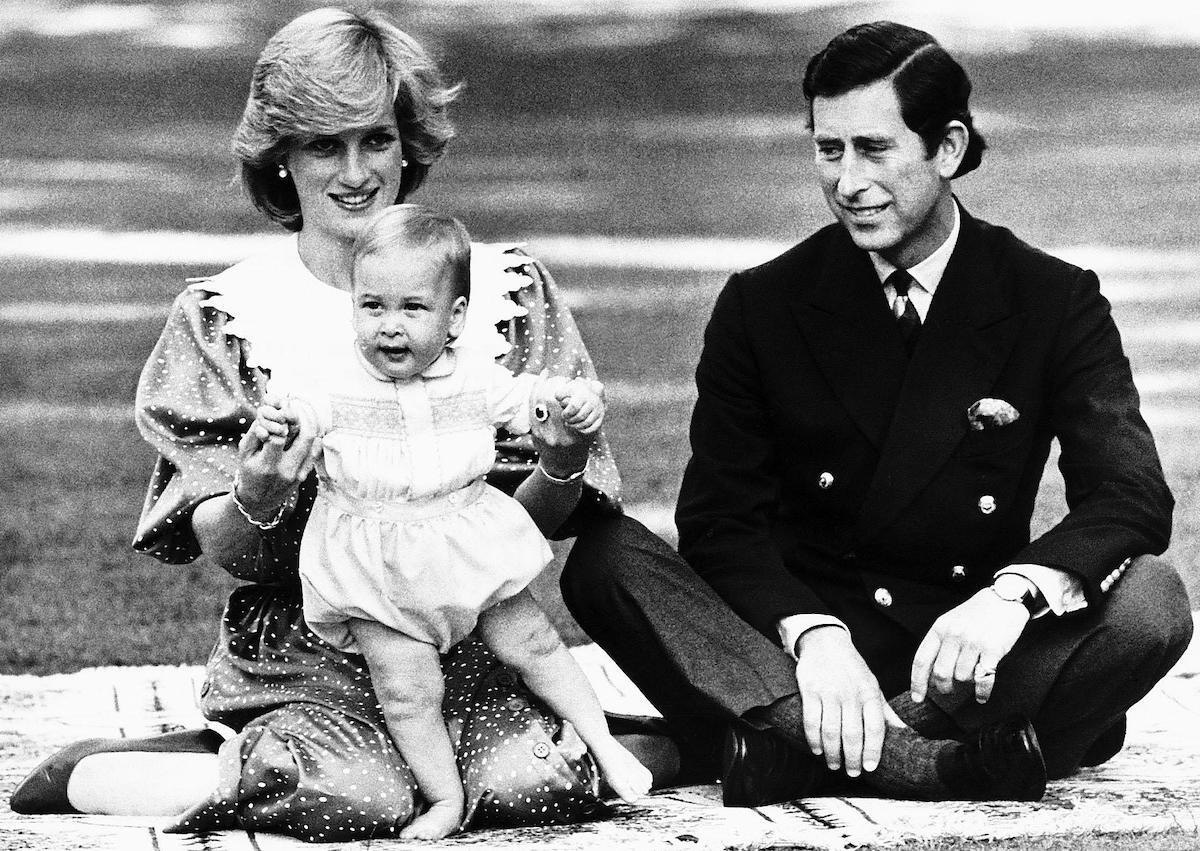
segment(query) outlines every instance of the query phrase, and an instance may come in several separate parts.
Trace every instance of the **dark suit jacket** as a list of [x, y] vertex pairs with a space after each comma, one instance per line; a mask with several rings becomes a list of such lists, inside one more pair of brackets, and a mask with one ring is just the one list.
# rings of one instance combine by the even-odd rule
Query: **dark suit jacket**
[[[681, 553], [743, 619], [774, 639], [778, 618], [799, 613], [829, 613], [848, 621], [853, 635], [884, 618], [920, 638], [936, 617], [989, 583], [995, 570], [1009, 563], [1037, 563], [1078, 575], [1093, 613], [1103, 605], [1100, 582], [1128, 556], [1162, 552], [1168, 543], [1173, 505], [1110, 310], [1095, 275], [1033, 249], [1005, 230], [963, 213], [960, 236], [909, 362], [873, 265], [840, 225], [832, 225], [764, 265], [733, 275], [715, 303], [696, 374], [699, 395], [690, 427], [692, 450], [677, 509]], [[1056, 526], [1031, 543], [1029, 521], [1052, 439], [1058, 437], [1069, 511]], [[1015, 424], [979, 431], [968, 429], [967, 408], [985, 396], [1007, 401], [1021, 413]]]

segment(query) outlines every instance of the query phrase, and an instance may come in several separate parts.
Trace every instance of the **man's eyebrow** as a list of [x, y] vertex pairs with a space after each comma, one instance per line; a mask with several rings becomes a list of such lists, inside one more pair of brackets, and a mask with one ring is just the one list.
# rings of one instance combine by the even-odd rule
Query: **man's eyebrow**
[[891, 136], [884, 134], [865, 134], [852, 137], [852, 143], [856, 146], [870, 146], [889, 145], [895, 141]]

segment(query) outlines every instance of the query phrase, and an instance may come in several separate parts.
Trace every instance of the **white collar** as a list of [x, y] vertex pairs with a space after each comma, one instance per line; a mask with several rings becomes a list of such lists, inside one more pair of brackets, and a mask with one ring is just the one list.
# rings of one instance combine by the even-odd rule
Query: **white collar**
[[[432, 363], [416, 376], [408, 380], [442, 378], [453, 374], [457, 365], [458, 351], [447, 346]], [[384, 374], [368, 361], [355, 340], [354, 350], [357, 361], [362, 368], [372, 377], [378, 380], [388, 382], [403, 381]]]
[[[953, 201], [953, 222], [951, 230], [947, 238], [933, 253], [907, 270], [916, 282], [932, 296], [940, 283], [956, 245], [961, 227], [961, 218], [957, 201]], [[869, 256], [881, 282], [886, 282], [888, 276], [898, 268], [875, 252], [869, 252]]]
[[[229, 318], [223, 331], [249, 343], [245, 365], [270, 370], [297, 357], [306, 362], [313, 360], [326, 343], [333, 346], [353, 345], [350, 294], [317, 279], [300, 258], [296, 233], [286, 237], [264, 237], [262, 250], [212, 277], [189, 280], [190, 288], [201, 295], [201, 305], [223, 311]], [[473, 243], [471, 255], [472, 292], [464, 329], [453, 345], [486, 351], [491, 358], [506, 355], [512, 346], [496, 326], [527, 314], [527, 309], [516, 301], [513, 294], [535, 282], [525, 268], [534, 261], [522, 254], [513, 253], [514, 245]]]

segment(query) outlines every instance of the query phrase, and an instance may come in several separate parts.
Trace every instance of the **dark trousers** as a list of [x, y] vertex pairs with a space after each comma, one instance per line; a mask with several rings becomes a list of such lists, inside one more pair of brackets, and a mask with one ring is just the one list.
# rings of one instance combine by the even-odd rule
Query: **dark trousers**
[[[731, 718], [797, 692], [794, 662], [778, 645], [741, 620], [671, 547], [630, 517], [611, 517], [590, 524], [571, 551], [560, 582], [565, 602], [580, 625], [614, 659], [665, 717], [680, 743], [684, 764], [692, 776], [714, 775], [720, 738]], [[1072, 774], [1101, 735], [1123, 722], [1125, 712], [1156, 684], [1181, 656], [1191, 638], [1192, 620], [1187, 595], [1176, 571], [1163, 559], [1147, 556], [1135, 560], [1109, 594], [1102, 610], [1077, 613], [1063, 618], [1047, 615], [1032, 622], [999, 668], [990, 702], [979, 706], [969, 695], [933, 696], [966, 734], [988, 722], [1016, 713], [1033, 720], [1052, 779]], [[894, 652], [866, 659], [890, 699], [906, 689], [913, 655], [923, 635], [910, 635], [881, 614], [877, 628], [895, 632]]]

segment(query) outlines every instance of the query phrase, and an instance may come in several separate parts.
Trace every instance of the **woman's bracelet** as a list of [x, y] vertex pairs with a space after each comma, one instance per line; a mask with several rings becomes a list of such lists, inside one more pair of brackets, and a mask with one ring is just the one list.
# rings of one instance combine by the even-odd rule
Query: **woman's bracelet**
[[237, 510], [248, 523], [261, 531], [269, 531], [279, 526], [288, 510], [294, 503], [297, 497], [297, 491], [293, 490], [289, 495], [280, 505], [273, 518], [267, 521], [260, 521], [254, 518], [238, 496], [237, 491], [240, 481], [240, 474], [236, 474], [230, 494], [233, 503]]
[[557, 477], [548, 472], [539, 459], [538, 468], [544, 477], [554, 484], [562, 486], [573, 484], [578, 481], [585, 475], [587, 468], [586, 462], [583, 468], [571, 474], [564, 478]]

